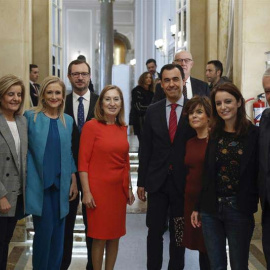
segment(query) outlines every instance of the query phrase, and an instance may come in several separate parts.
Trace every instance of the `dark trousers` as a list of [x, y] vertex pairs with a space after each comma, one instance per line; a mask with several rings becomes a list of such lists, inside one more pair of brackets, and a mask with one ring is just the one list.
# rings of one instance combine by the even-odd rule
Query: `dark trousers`
[[[65, 229], [64, 250], [62, 262], [60, 270], [67, 270], [69, 267], [71, 263], [72, 254], [73, 242], [73, 234], [76, 218], [77, 210], [79, 203], [80, 199], [80, 195], [78, 195], [75, 200], [71, 201], [69, 204], [69, 213], [66, 217]], [[82, 208], [83, 220], [85, 227], [86, 244], [87, 248], [87, 253], [88, 261], [86, 267], [87, 270], [93, 270], [92, 259], [91, 254], [92, 242], [92, 238], [88, 237], [87, 236], [87, 222], [86, 209], [84, 204], [82, 204]], [[82, 198], [82, 192], [81, 194], [81, 200]]]
[[226, 270], [227, 268], [226, 239], [228, 239], [230, 260], [231, 268], [234, 270], [248, 270], [249, 249], [250, 243], [254, 228], [254, 219], [252, 214], [245, 214], [236, 209], [236, 199], [233, 197], [229, 197], [223, 198], [218, 202], [218, 213], [212, 214], [201, 212], [203, 233], [207, 251], [211, 265], [211, 270]]
[[7, 265], [8, 254], [8, 250], [9, 244], [13, 235], [16, 225], [18, 219], [17, 216], [19, 205], [23, 207], [23, 196], [19, 195], [17, 200], [16, 213], [14, 217], [5, 217], [1, 216], [0, 219], [0, 266], [0, 270], [5, 270]]
[[211, 270], [210, 263], [207, 253], [199, 252], [199, 262], [200, 270]]
[[267, 270], [270, 270], [270, 206], [268, 202], [266, 202], [264, 208], [262, 215], [262, 241], [263, 249], [267, 265]]
[[148, 204], [146, 222], [148, 228], [147, 245], [147, 270], [159, 270], [162, 268], [163, 254], [163, 236], [166, 225], [168, 213], [168, 209], [170, 208], [169, 218], [170, 242], [169, 252], [170, 258], [168, 268], [170, 270], [180, 270], [184, 269], [184, 258], [185, 248], [177, 245], [176, 240], [176, 235], [174, 225], [174, 218], [183, 217], [183, 195], [181, 196], [175, 186], [172, 175], [168, 175], [164, 185], [156, 192], [152, 193], [148, 193]]

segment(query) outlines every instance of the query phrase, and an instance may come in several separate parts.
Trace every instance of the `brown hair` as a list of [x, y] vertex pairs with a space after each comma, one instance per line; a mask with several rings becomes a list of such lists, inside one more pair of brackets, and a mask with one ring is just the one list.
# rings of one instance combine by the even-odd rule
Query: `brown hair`
[[121, 101], [121, 107], [119, 113], [116, 117], [116, 124], [119, 126], [125, 126], [126, 124], [124, 120], [124, 101], [122, 92], [120, 88], [115, 85], [107, 85], [102, 91], [96, 103], [94, 112], [95, 118], [96, 119], [100, 122], [106, 124], [106, 118], [104, 114], [104, 111], [102, 107], [102, 103], [104, 98], [104, 95], [110, 90], [116, 90], [119, 94]]
[[[25, 96], [25, 87], [22, 80], [16, 76], [11, 74], [9, 74], [0, 78], [0, 99], [5, 95], [10, 88], [11, 87], [15, 85], [21, 86], [22, 94], [21, 92], [21, 97], [22, 101], [20, 105], [18, 110], [13, 114], [16, 115], [20, 115], [24, 112], [23, 111]], [[1, 102], [0, 104], [0, 112], [1, 110]]]
[[88, 63], [85, 61], [79, 59], [75, 59], [77, 60], [73, 60], [72, 63], [71, 61], [68, 67], [68, 75], [71, 75], [72, 66], [75, 65], [85, 64], [87, 65], [89, 74], [91, 75], [91, 69]]
[[148, 74], [150, 74], [151, 78], [151, 85], [150, 85], [148, 90], [152, 91], [153, 93], [153, 83], [154, 85], [153, 79], [151, 73], [147, 72], [145, 72], [141, 74], [138, 80], [138, 85], [142, 87], [144, 87], [145, 81]]
[[38, 113], [41, 112], [45, 112], [46, 110], [46, 104], [44, 101], [44, 96], [47, 86], [53, 83], [58, 83], [62, 88], [63, 101], [59, 107], [58, 109], [59, 111], [59, 118], [63, 123], [65, 127], [64, 109], [65, 107], [66, 89], [65, 85], [61, 79], [55, 76], [47, 76], [42, 82], [40, 88], [39, 97], [37, 107], [34, 108], [35, 116], [34, 115], [34, 120], [35, 122]]
[[194, 112], [195, 108], [199, 105], [204, 108], [206, 114], [208, 118], [210, 118], [212, 113], [211, 103], [209, 98], [205, 96], [201, 96], [195, 95], [194, 97], [187, 101], [186, 105], [184, 107], [184, 114], [188, 115]]
[[237, 102], [241, 101], [241, 105], [240, 106], [237, 110], [237, 116], [236, 121], [234, 127], [237, 136], [241, 136], [246, 134], [248, 129], [249, 124], [250, 126], [250, 121], [246, 118], [245, 101], [239, 89], [232, 83], [224, 83], [214, 88], [211, 93], [212, 115], [211, 134], [215, 137], [216, 137], [220, 136], [223, 130], [224, 130], [225, 124], [224, 120], [219, 116], [217, 110], [216, 111], [215, 97], [218, 91], [219, 92], [226, 92], [234, 96]]

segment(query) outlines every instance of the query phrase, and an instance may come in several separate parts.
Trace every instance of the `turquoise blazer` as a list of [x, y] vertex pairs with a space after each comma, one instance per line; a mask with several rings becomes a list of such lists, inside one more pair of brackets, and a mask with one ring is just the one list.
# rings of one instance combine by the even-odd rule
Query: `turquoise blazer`
[[[49, 131], [50, 119], [41, 112], [37, 114], [36, 120], [34, 123], [34, 116], [35, 114], [33, 110], [25, 111], [25, 116], [28, 122], [28, 145], [27, 166], [26, 189], [26, 196], [25, 201], [26, 213], [34, 215], [41, 216], [42, 214], [44, 192], [43, 173], [43, 162], [48, 133]], [[71, 147], [71, 140], [73, 124], [73, 118], [64, 113], [64, 117], [66, 122], [66, 128], [60, 119], [57, 120], [61, 146], [61, 167], [60, 190], [60, 219], [64, 218], [69, 213], [69, 193], [71, 182], [71, 174], [77, 171], [72, 154]]]

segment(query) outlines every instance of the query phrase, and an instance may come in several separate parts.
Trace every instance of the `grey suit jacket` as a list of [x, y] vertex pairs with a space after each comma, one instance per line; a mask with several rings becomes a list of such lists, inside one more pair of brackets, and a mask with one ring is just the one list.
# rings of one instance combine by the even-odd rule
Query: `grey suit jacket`
[[26, 120], [24, 116], [16, 116], [15, 118], [20, 138], [20, 156], [21, 164], [19, 164], [14, 140], [8, 125], [3, 115], [0, 112], [0, 198], [6, 196], [8, 201], [12, 205], [10, 210], [7, 214], [0, 213], [0, 216], [4, 216], [11, 217], [15, 215], [16, 209], [17, 199], [19, 191], [20, 185], [22, 182], [23, 196], [25, 191], [26, 167], [26, 160], [28, 144], [27, 135], [27, 125]]

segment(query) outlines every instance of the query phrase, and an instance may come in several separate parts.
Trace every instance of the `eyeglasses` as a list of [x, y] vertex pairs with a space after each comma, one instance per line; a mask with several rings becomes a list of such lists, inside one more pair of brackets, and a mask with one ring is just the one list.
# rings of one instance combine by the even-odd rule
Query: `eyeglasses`
[[187, 64], [192, 61], [194, 60], [188, 58], [184, 59], [178, 58], [180, 59], [175, 59], [174, 62], [179, 63], [183, 63], [183, 62]]
[[71, 76], [75, 78], [78, 78], [81, 74], [82, 78], [84, 78], [88, 77], [90, 73], [86, 72], [78, 73], [80, 72], [73, 72], [75, 73], [71, 73]]

